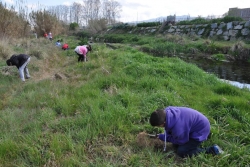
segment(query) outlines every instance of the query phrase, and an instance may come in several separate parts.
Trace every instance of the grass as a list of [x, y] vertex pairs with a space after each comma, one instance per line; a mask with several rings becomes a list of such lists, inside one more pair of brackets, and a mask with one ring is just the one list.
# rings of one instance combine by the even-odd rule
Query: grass
[[[85, 63], [77, 63], [77, 57], [73, 51], [78, 41], [73, 38], [65, 38], [70, 44], [70, 50], [63, 51], [55, 47], [54, 44], [40, 39], [27, 48], [21, 47], [17, 51], [22, 50], [27, 53], [32, 52], [34, 44], [42, 52], [41, 57], [32, 56], [29, 66], [32, 78], [23, 84], [18, 76], [11, 73], [7, 75], [0, 73], [1, 84], [0, 89], [1, 100], [0, 105], [0, 166], [143, 166], [247, 166], [250, 159], [249, 142], [250, 117], [248, 113], [250, 108], [250, 92], [246, 89], [240, 89], [220, 81], [213, 75], [207, 74], [194, 65], [188, 64], [177, 58], [170, 58], [154, 57], [127, 46], [121, 46], [113, 50], [102, 44], [93, 44], [93, 52], [89, 53], [89, 61]], [[137, 134], [143, 131], [151, 133], [163, 132], [163, 129], [154, 128], [149, 125], [148, 119], [152, 111], [169, 105], [184, 106], [195, 108], [207, 116], [211, 123], [211, 129], [212, 135], [210, 140], [204, 142], [202, 146], [208, 146], [216, 143], [225, 151], [225, 155], [215, 156], [201, 154], [196, 157], [180, 159], [170, 147], [166, 153], [162, 153], [162, 148], [158, 149], [151, 147], [139, 147], [136, 138]], [[65, 77], [61, 79], [55, 79], [55, 73]], [[5, 67], [5, 60], [3, 57], [0, 62], [1, 66]], [[10, 50], [16, 50], [16, 46], [8, 45]]]
[[200, 56], [206, 57], [209, 55], [229, 55], [234, 58], [240, 60], [244, 61], [248, 61], [249, 57], [248, 53], [250, 46], [246, 41], [236, 40], [238, 41], [224, 41], [213, 39], [205, 39], [195, 36], [194, 37], [186, 35], [176, 35], [170, 34], [162, 35], [158, 34], [154, 36], [155, 35], [138, 35], [125, 33], [121, 34], [117, 33], [110, 34], [100, 35], [100, 39], [106, 42], [112, 44], [107, 44], [111, 47], [120, 47], [120, 43], [124, 45], [126, 44], [135, 47], [139, 50], [154, 56], [161, 57], [186, 56], [190, 56], [190, 55], [199, 57]]

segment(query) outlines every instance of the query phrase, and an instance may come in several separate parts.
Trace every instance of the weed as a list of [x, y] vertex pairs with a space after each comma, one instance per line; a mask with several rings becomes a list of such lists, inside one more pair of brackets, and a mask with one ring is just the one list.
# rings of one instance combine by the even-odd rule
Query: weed
[[219, 61], [225, 60], [225, 55], [223, 54], [215, 54], [210, 57], [213, 59]]

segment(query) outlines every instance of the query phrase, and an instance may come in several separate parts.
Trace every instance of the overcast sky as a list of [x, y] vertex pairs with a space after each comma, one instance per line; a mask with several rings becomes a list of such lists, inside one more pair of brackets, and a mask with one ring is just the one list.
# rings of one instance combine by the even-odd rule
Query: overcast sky
[[[227, 12], [231, 8], [235, 7], [242, 8], [250, 8], [250, 0], [206, 0], [208, 1], [200, 0], [115, 0], [121, 4], [122, 8], [121, 16], [120, 21], [124, 22], [137, 21], [141, 21], [159, 17], [163, 16], [164, 17], [176, 14], [176, 16], [189, 15], [195, 17], [200, 16], [205, 17], [209, 15], [213, 15], [220, 16]], [[40, 0], [42, 1], [34, 0], [22, 0], [26, 2], [31, 5], [31, 4], [35, 5], [39, 4], [47, 6], [64, 5], [70, 5], [74, 2], [79, 2], [82, 0]], [[19, 0], [0, 0], [4, 2], [16, 2]]]

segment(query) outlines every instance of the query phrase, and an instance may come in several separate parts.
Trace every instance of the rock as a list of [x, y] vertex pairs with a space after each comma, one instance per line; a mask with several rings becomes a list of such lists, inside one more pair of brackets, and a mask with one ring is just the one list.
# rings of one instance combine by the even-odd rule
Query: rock
[[224, 37], [225, 36], [228, 36], [229, 32], [228, 34], [228, 31], [227, 31], [223, 32]]
[[198, 31], [198, 35], [202, 35], [204, 33], [205, 29], [206, 28], [203, 28]]
[[221, 29], [225, 27], [227, 25], [223, 22], [221, 23], [220, 24], [218, 28]]
[[230, 22], [228, 23], [227, 24], [227, 30], [229, 30], [233, 28], [233, 24], [234, 23]]
[[244, 26], [245, 28], [250, 27], [250, 21], [247, 21]]
[[215, 35], [215, 32], [214, 31], [210, 31], [209, 37], [210, 35], [211, 37]]
[[229, 35], [235, 37], [237, 35], [238, 31], [239, 30], [229, 30]]
[[237, 30], [244, 28], [243, 27], [243, 25], [237, 25], [233, 28]]
[[219, 29], [216, 34], [217, 35], [221, 35], [223, 33], [222, 29]]
[[57, 79], [61, 80], [67, 78], [63, 75], [58, 73], [55, 74], [55, 79]]
[[167, 31], [170, 33], [175, 32], [175, 29], [171, 28]]
[[211, 26], [212, 29], [214, 29], [218, 27], [217, 23], [212, 23]]
[[241, 30], [241, 34], [244, 36], [247, 36], [249, 34], [250, 30], [247, 28], [245, 28]]
[[227, 41], [230, 40], [230, 37], [226, 35], [222, 37], [225, 38], [223, 39]]

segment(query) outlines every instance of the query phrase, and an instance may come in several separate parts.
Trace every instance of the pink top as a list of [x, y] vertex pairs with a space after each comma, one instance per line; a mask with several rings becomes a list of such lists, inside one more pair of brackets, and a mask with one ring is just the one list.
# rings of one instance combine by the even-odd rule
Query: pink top
[[84, 46], [77, 46], [75, 50], [78, 54], [82, 54], [82, 55], [86, 56], [86, 55], [88, 51], [86, 47]]

